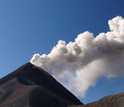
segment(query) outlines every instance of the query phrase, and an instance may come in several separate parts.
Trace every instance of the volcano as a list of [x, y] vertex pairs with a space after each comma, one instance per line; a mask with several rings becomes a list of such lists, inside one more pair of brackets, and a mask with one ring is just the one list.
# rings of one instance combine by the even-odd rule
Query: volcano
[[0, 107], [66, 107], [70, 105], [82, 105], [83, 103], [81, 102], [69, 91], [56, 80], [48, 73], [42, 69], [35, 66], [29, 62], [23, 65], [19, 68], [6, 76], [0, 79]]

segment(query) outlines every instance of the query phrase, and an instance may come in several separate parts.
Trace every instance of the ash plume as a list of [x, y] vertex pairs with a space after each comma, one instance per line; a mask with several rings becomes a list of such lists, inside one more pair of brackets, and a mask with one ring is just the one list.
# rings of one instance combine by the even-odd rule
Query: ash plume
[[108, 21], [108, 22], [110, 29], [111, 30], [106, 33], [101, 33], [97, 36], [95, 38], [93, 34], [88, 31], [87, 31], [78, 35], [74, 42], [69, 42], [67, 45], [65, 41], [59, 40], [58, 43], [51, 51], [48, 55], [44, 54], [42, 55], [38, 54], [34, 54], [30, 62], [35, 65], [42, 68], [47, 71], [51, 71], [51, 74], [57, 79], [61, 82], [77, 96], [82, 97], [84, 97], [89, 87], [97, 85], [96, 84], [97, 80], [101, 77], [109, 77], [109, 78], [113, 77], [124, 76], [124, 72], [123, 68], [124, 64], [124, 20], [122, 17], [118, 16], [114, 18]]

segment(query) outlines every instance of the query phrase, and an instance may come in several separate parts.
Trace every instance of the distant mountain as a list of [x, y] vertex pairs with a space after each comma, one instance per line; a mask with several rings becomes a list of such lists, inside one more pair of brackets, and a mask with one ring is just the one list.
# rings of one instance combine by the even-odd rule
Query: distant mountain
[[119, 94], [115, 94], [107, 96], [97, 101], [84, 105], [79, 105], [67, 106], [70, 107], [124, 107], [124, 93], [117, 93]]
[[33, 65], [29, 62], [28, 62], [13, 72], [9, 74], [1, 79], [0, 80], [0, 107], [66, 107], [70, 105], [83, 105], [76, 97], [63, 86], [58, 82], [48, 73], [42, 69], [39, 68]]

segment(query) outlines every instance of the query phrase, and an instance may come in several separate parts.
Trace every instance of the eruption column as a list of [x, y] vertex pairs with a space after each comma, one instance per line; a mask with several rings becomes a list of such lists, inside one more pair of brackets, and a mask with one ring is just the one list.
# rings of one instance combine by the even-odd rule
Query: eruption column
[[58, 43], [52, 50], [48, 55], [44, 54], [42, 55], [38, 54], [34, 54], [30, 62], [35, 65], [42, 68], [47, 71], [51, 71], [53, 76], [60, 81], [67, 87], [77, 95], [77, 96], [84, 97], [87, 91], [90, 86], [95, 86], [96, 83], [99, 77], [104, 77], [102, 76], [109, 77], [113, 77], [124, 76], [124, 72], [123, 68], [124, 64], [124, 18], [118, 16], [108, 21], [108, 22], [110, 29], [111, 30], [106, 33], [100, 33], [98, 36], [94, 37], [93, 34], [87, 31], [78, 35], [74, 42], [69, 42], [67, 45], [65, 41], [59, 40]]

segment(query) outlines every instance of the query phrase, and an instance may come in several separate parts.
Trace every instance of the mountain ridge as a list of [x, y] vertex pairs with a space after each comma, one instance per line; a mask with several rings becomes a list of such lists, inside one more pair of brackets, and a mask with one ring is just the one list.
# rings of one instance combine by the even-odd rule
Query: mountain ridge
[[118, 94], [114, 94], [106, 96], [97, 101], [92, 102], [87, 104], [81, 105], [71, 105], [67, 107], [124, 107], [124, 93], [116, 93]]

